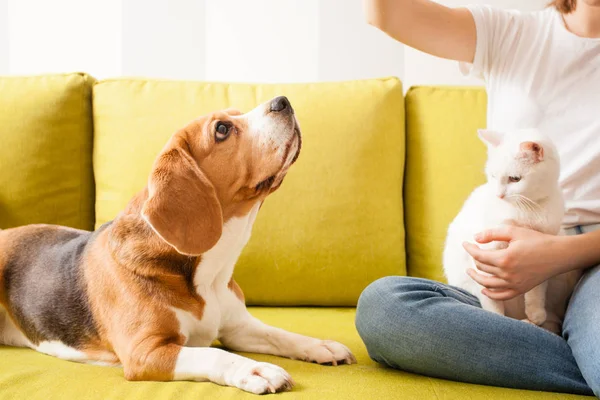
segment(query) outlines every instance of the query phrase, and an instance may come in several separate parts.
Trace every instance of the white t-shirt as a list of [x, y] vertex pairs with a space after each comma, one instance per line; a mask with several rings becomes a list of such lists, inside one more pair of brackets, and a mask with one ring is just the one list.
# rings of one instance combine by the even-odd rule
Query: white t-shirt
[[482, 78], [486, 84], [488, 96], [488, 129], [504, 130], [537, 127], [550, 136], [559, 150], [561, 161], [561, 171], [560, 184], [563, 190], [566, 206], [565, 227], [600, 223], [600, 39], [581, 38], [568, 31], [561, 14], [552, 7], [534, 13], [524, 13], [478, 5], [468, 7], [474, 17], [477, 33], [476, 53], [473, 64], [459, 63], [463, 74]]

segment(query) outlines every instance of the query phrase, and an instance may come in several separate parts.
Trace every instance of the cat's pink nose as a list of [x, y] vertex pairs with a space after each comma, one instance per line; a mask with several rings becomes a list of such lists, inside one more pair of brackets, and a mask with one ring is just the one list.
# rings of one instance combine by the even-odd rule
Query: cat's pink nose
[[504, 195], [506, 194], [502, 193], [497, 195], [498, 197], [498, 198], [502, 199], [506, 196]]

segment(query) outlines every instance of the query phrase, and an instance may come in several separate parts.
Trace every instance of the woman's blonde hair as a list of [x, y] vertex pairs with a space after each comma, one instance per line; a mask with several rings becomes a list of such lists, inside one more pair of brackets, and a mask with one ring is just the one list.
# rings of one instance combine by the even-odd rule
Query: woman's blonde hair
[[558, 11], [564, 14], [572, 13], [575, 9], [577, 0], [553, 0], [550, 4], [555, 7]]

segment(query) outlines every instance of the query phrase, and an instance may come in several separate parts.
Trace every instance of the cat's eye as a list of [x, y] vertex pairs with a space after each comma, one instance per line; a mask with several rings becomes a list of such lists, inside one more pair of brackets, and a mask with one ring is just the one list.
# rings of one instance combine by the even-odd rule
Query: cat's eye
[[510, 176], [509, 178], [509, 182], [514, 183], [516, 183], [520, 181], [521, 179], [521, 177], [515, 176]]

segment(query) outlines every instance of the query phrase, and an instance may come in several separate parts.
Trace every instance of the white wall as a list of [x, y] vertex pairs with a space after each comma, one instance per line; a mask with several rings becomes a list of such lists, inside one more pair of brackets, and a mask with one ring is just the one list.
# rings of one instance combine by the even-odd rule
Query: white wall
[[[177, 79], [258, 82], [297, 82], [354, 79], [394, 75], [402, 78], [406, 86], [420, 84], [480, 84], [460, 77], [455, 63], [435, 58], [404, 47], [364, 22], [362, 0], [31, 0], [0, 0], [0, 74], [29, 74], [51, 72], [85, 71], [100, 79], [115, 76], [143, 76]], [[486, 3], [501, 7], [531, 10], [543, 7], [547, 0], [441, 0], [445, 5], [456, 6], [471, 3]]]
[[230, 0], [207, 1], [206, 18], [207, 46], [206, 57], [206, 77], [211, 80], [272, 81], [276, 82], [290, 80], [309, 81], [318, 78], [318, 63], [316, 54], [318, 50], [318, 26], [319, 4], [318, 0], [254, 0], [250, 1]]
[[8, 52], [8, 43], [9, 45], [8, 34], [9, 30], [8, 23], [8, 0], [0, 0], [0, 74], [4, 73], [5, 74], [9, 71]]
[[206, 37], [206, 3], [201, 0], [152, 1], [146, 0], [117, 0], [121, 5], [120, 11], [121, 61], [119, 75], [144, 76], [152, 76], [176, 79], [204, 79], [206, 70], [206, 50], [207, 46]]
[[[43, 72], [84, 71], [96, 72], [104, 76], [116, 75], [121, 72], [121, 0], [107, 0], [88, 2], [77, 0], [8, 0], [8, 73], [31, 74]], [[94, 8], [89, 7], [97, 3]]]

